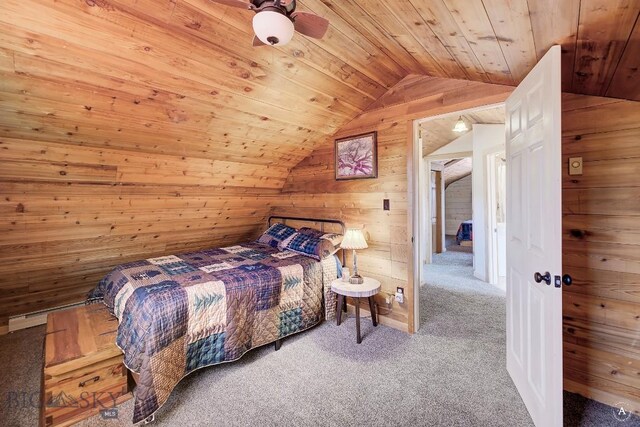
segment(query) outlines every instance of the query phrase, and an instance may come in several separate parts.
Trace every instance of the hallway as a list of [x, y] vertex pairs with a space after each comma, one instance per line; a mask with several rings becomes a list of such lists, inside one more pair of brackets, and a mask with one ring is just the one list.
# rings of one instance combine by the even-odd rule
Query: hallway
[[[506, 370], [506, 314], [505, 293], [496, 287], [473, 277], [473, 254], [449, 249], [443, 253], [433, 255], [433, 263], [425, 266], [425, 273], [420, 296], [421, 313], [419, 335], [446, 337], [452, 341], [460, 340], [465, 342], [463, 351], [454, 358], [473, 357], [478, 363], [472, 366], [465, 364], [467, 371], [459, 374], [461, 380], [471, 383], [474, 379], [500, 386], [492, 390], [493, 398], [504, 400], [505, 406], [513, 408], [512, 415], [513, 425], [527, 425], [531, 422], [520, 398]], [[597, 427], [633, 425], [640, 425], [640, 419], [634, 415], [625, 423], [618, 422], [613, 415], [613, 408], [603, 404], [572, 393], [564, 392], [564, 427]]]

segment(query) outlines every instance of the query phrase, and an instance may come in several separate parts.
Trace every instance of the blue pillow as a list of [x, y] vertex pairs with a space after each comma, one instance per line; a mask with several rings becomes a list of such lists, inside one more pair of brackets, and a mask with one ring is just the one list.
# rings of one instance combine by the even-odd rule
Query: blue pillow
[[285, 225], [281, 223], [277, 223], [273, 225], [262, 234], [257, 241], [257, 242], [265, 244], [270, 246], [274, 248], [278, 248], [280, 243], [288, 238], [293, 235], [297, 231], [293, 228]]
[[338, 239], [342, 235], [330, 234], [323, 234], [319, 236], [314, 234], [306, 234], [303, 232], [298, 231], [279, 244], [279, 249], [283, 250], [287, 250], [319, 260], [323, 259], [334, 254], [338, 249], [334, 243], [337, 237]]

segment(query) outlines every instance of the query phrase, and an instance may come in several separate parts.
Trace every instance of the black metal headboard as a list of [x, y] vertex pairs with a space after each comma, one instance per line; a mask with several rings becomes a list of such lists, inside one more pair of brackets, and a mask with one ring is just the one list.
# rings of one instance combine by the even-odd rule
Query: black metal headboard
[[[336, 224], [341, 227], [341, 231], [344, 236], [346, 229], [345, 224], [341, 220], [331, 219], [320, 219], [316, 218], [294, 217], [273, 215], [268, 218], [268, 227], [271, 226], [273, 221], [278, 221], [286, 225], [286, 220], [319, 223], [320, 223], [321, 229], [319, 230], [324, 231], [324, 224]], [[346, 264], [346, 256], [344, 250], [340, 249], [341, 255], [342, 265], [345, 266]]]

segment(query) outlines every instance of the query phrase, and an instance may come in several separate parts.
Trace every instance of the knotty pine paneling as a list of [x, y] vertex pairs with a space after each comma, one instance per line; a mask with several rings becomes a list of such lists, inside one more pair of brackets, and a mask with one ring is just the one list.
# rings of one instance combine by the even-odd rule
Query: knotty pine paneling
[[[640, 185], [637, 178], [640, 171], [640, 102], [564, 94], [563, 99], [563, 271], [573, 276], [573, 285], [563, 288], [565, 389], [613, 405], [622, 401], [632, 405], [640, 412]], [[582, 156], [584, 163], [582, 176], [568, 176], [568, 157]]]
[[0, 331], [8, 316], [80, 301], [112, 267], [127, 261], [243, 241], [262, 231], [273, 200], [284, 184], [291, 168], [312, 152], [314, 143], [334, 133], [404, 76], [405, 71], [370, 43], [348, 48], [355, 36], [332, 30], [333, 49], [297, 36], [284, 50], [252, 48], [250, 16], [204, 0], [131, 1], [109, 0], [104, 1], [64, 0], [53, 2], [8, 0], [0, 4], [0, 254]]
[[244, 163], [195, 157], [167, 155], [33, 140], [0, 137], [0, 214], [3, 220], [0, 227], [0, 325], [10, 316], [83, 300], [87, 294], [110, 269], [121, 263], [149, 257], [229, 244], [253, 238], [264, 228], [271, 204], [285, 181], [290, 169], [283, 166]]
[[[382, 322], [399, 329], [413, 331], [413, 291], [409, 274], [411, 269], [410, 183], [408, 179], [408, 151], [411, 145], [413, 119], [504, 101], [511, 91], [510, 87], [457, 80], [427, 77], [409, 76], [394, 87], [373, 106], [329, 138], [293, 169], [288, 177], [280, 198], [274, 202], [273, 213], [313, 217], [339, 217], [347, 226], [364, 227], [370, 248], [358, 252], [359, 268], [363, 274], [380, 279], [383, 292], [394, 293], [397, 286], [405, 287], [405, 302], [400, 305], [394, 301], [391, 312], [386, 308], [382, 296], [378, 296]], [[336, 181], [334, 167], [334, 139], [374, 130], [378, 130], [378, 179]], [[390, 199], [390, 211], [383, 211], [382, 206], [384, 198]], [[426, 147], [433, 152], [440, 146]], [[349, 253], [348, 265], [351, 269], [352, 261]]]
[[445, 233], [448, 235], [456, 235], [461, 222], [472, 219], [472, 174], [452, 183], [445, 189]]

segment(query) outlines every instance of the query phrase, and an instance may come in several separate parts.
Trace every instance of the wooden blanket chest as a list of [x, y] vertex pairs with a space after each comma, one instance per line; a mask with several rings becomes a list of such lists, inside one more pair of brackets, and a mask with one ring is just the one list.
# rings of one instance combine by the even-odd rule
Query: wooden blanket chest
[[96, 414], [103, 410], [109, 410], [131, 397], [128, 380], [128, 371], [124, 365], [122, 352], [115, 344], [117, 321], [102, 304], [94, 304], [48, 314], [45, 342], [41, 415], [41, 424], [46, 427], [55, 426], [66, 426]]

